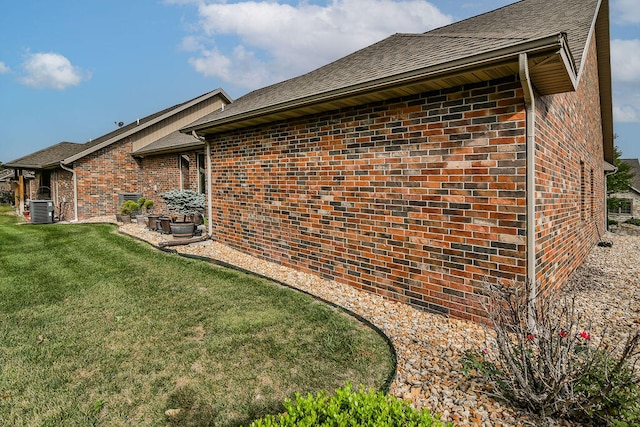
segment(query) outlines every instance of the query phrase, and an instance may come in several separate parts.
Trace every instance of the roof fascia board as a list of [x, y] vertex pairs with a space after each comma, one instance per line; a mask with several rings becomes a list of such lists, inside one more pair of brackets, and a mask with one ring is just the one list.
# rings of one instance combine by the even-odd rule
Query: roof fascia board
[[[519, 54], [524, 52], [530, 54], [551, 50], [557, 50], [566, 51], [565, 55], [571, 56], [561, 32], [554, 34], [496, 50], [487, 51], [471, 56], [425, 68], [339, 89], [289, 101], [217, 120], [195, 126], [188, 126], [179, 130], [184, 133], [198, 132], [216, 126], [279, 112], [345, 97], [352, 96], [385, 88], [406, 84], [410, 82], [463, 71], [469, 69], [480, 67], [514, 58], [517, 62]], [[570, 75], [574, 75], [573, 71], [574, 67], [570, 66], [567, 71]], [[565, 62], [565, 66], [570, 65], [570, 61]]]
[[597, 51], [598, 74], [600, 93], [600, 104], [603, 139], [603, 143], [604, 159], [610, 163], [614, 162], [614, 138], [613, 115], [612, 82], [611, 68], [610, 49], [609, 10], [609, 4], [608, 0], [601, 0], [598, 5], [597, 17], [591, 30], [592, 34], [595, 34]]
[[582, 58], [579, 71], [578, 69], [578, 81], [579, 81], [583, 71], [586, 61], [586, 56], [593, 37], [596, 31], [595, 31], [599, 16], [600, 16], [600, 12], [602, 5], [602, 0], [600, 0], [597, 5], [595, 10], [594, 17], [591, 23], [587, 38], [582, 54]]
[[63, 159], [62, 163], [67, 165], [94, 152], [99, 150], [149, 127], [162, 121], [199, 103], [205, 100], [213, 97], [217, 95], [222, 95], [229, 104], [232, 99], [221, 89], [219, 89], [201, 96], [195, 99], [152, 120], [123, 133], [113, 137], [103, 142], [70, 157]]
[[167, 147], [163, 149], [151, 150], [144, 152], [135, 152], [131, 153], [131, 155], [138, 158], [142, 158], [152, 156], [182, 152], [187, 151], [200, 150], [204, 148], [204, 142], [198, 143], [194, 141], [194, 144], [185, 145], [177, 147]]
[[39, 170], [54, 169], [58, 164], [58, 162], [54, 162], [54, 163], [43, 165], [28, 164], [14, 163], [9, 163], [3, 165], [9, 168], [28, 170]]
[[566, 33], [562, 33], [561, 41], [562, 45], [561, 49], [559, 50], [559, 54], [564, 64], [570, 78], [574, 92], [577, 88], [579, 79], [579, 74], [575, 66], [575, 61], [569, 49], [567, 41], [567, 37]]

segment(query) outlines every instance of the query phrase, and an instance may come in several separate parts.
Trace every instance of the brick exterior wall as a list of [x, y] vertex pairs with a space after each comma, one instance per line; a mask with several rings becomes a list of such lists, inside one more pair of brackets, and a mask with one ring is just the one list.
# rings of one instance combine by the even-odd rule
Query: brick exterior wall
[[69, 221], [74, 219], [74, 206], [73, 177], [72, 173], [61, 169], [56, 169], [52, 177], [52, 182], [53, 198], [56, 208], [56, 214], [65, 221]]
[[[190, 160], [188, 170], [185, 170], [184, 189], [198, 190], [198, 181], [197, 152], [178, 153], [135, 159], [131, 155], [131, 140], [118, 142], [78, 160], [75, 164], [78, 187], [78, 219], [84, 219], [98, 216], [115, 215], [118, 211], [118, 197], [120, 193], [140, 193], [144, 197], [154, 201], [154, 213], [164, 214], [169, 213], [160, 195], [166, 191], [180, 189], [180, 170], [178, 161], [179, 155], [186, 155]], [[74, 218], [73, 205], [73, 174], [57, 168], [52, 175], [52, 189], [57, 212], [61, 207], [66, 221]]]
[[[476, 321], [484, 321], [480, 305], [482, 280], [526, 280], [526, 120], [520, 83], [515, 77], [330, 112], [214, 136], [212, 141], [214, 238], [248, 253], [428, 310]], [[605, 228], [603, 154], [595, 39], [586, 56], [587, 60], [577, 92], [537, 98], [536, 137], [536, 241], [537, 279], [544, 285], [561, 285], [584, 259]]]
[[598, 233], [605, 232], [605, 178], [603, 168], [603, 157], [601, 117], [595, 37], [588, 49], [583, 72], [576, 92], [537, 98], [536, 125], [536, 220], [537, 241], [536, 256], [538, 267], [537, 280], [544, 285], [559, 286], [583, 262], [589, 251], [598, 240]]
[[139, 166], [131, 155], [132, 149], [132, 140], [128, 138], [101, 149], [78, 160], [73, 164], [76, 172], [78, 192], [78, 217], [82, 219], [96, 216], [113, 215], [118, 211], [118, 194], [123, 193], [139, 192], [138, 175]]
[[176, 153], [147, 157], [140, 160], [140, 166], [139, 177], [140, 189], [145, 198], [149, 198], [154, 200], [154, 207], [153, 212], [157, 214], [167, 214], [168, 210], [161, 194], [167, 191], [180, 189], [181, 175], [179, 156], [186, 156], [189, 160], [189, 165], [188, 172], [185, 168], [183, 163], [183, 189], [189, 189], [194, 191], [198, 191], [198, 167], [197, 158], [198, 152], [192, 151], [178, 154]]
[[525, 253], [525, 116], [520, 83], [512, 78], [356, 107], [216, 136], [212, 142], [213, 222], [213, 237], [243, 251], [428, 310], [474, 320], [480, 320], [479, 294], [483, 278], [525, 280]]

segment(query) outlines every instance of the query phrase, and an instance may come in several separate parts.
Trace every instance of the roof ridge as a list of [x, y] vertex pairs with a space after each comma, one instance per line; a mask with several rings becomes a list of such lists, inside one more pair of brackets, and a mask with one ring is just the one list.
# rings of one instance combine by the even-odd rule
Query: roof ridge
[[495, 12], [514, 5], [520, 3], [527, 1], [528, 0], [520, 0], [515, 2], [507, 4], [501, 7], [494, 9], [488, 11], [477, 15], [475, 15], [456, 21], [450, 23], [430, 30], [422, 34], [427, 34], [434, 31], [439, 31], [448, 27], [456, 25], [467, 21], [472, 20], [485, 15], [495, 13]]
[[431, 34], [425, 33], [420, 36], [427, 37], [440, 38], [461, 39], [465, 39], [488, 40], [518, 40], [523, 41], [530, 39], [527, 37], [501, 37], [481, 36], [477, 36], [465, 35], [459, 36], [447, 34]]

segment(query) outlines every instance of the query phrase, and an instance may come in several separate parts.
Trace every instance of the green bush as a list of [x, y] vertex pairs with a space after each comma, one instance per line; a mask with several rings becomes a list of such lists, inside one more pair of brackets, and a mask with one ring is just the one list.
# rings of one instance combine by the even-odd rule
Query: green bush
[[284, 401], [285, 413], [275, 416], [269, 415], [252, 423], [250, 427], [271, 427], [280, 426], [284, 427], [305, 426], [341, 427], [354, 426], [400, 426], [404, 427], [451, 426], [440, 421], [438, 416], [432, 416], [430, 412], [424, 409], [419, 411], [414, 409], [406, 402], [384, 393], [371, 390], [366, 393], [361, 385], [360, 391], [353, 391], [350, 383], [347, 386], [337, 390], [334, 396], [329, 397], [324, 391], [320, 392], [315, 396], [309, 395], [305, 398], [296, 393], [295, 403], [288, 399]]
[[609, 219], [608, 221], [608, 225], [617, 225], [620, 223], [616, 220]]
[[135, 201], [131, 200], [124, 200], [120, 206], [120, 214], [123, 215], [130, 215], [139, 211], [139, 206]]

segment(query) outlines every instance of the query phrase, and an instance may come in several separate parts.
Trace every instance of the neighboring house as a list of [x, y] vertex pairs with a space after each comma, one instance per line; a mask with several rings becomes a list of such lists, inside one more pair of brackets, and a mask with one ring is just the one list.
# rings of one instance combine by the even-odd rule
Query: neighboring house
[[[121, 127], [96, 139], [83, 144], [63, 142], [7, 163], [6, 166], [20, 170], [27, 169], [36, 171], [37, 191], [25, 198], [45, 198], [54, 200], [56, 212], [68, 220], [115, 214], [122, 200], [127, 197], [136, 198], [141, 195], [154, 200], [162, 208], [162, 201], [158, 194], [163, 190], [176, 189], [177, 181], [166, 186], [160, 183], [147, 185], [142, 179], [145, 174], [139, 161], [132, 156], [133, 152], [163, 138], [195, 120], [220, 109], [232, 100], [222, 90], [218, 89]], [[171, 168], [178, 170], [181, 157], [177, 155], [164, 166], [168, 169], [162, 172], [168, 174]]]
[[482, 321], [483, 282], [534, 280], [543, 286], [561, 284], [581, 264], [605, 227], [605, 162], [613, 162], [613, 147], [608, 2], [596, 0], [526, 0], [422, 34], [397, 34], [304, 75], [250, 93], [181, 130], [206, 138], [205, 150], [211, 152], [210, 228], [214, 239], [251, 254], [437, 313]]
[[630, 170], [634, 175], [627, 191], [610, 194], [611, 199], [612, 198], [622, 199], [623, 201], [617, 209], [613, 210], [609, 210], [609, 218], [613, 220], [624, 221], [630, 218], [640, 218], [640, 163], [638, 159], [619, 159], [630, 166]]
[[[20, 196], [26, 194], [35, 194], [35, 189], [33, 185], [34, 175], [32, 171], [17, 171], [13, 169], [3, 169], [0, 173], [0, 202], [5, 203], [13, 203], [22, 214], [25, 208], [25, 198]], [[13, 199], [9, 200], [10, 196], [13, 196]], [[10, 195], [12, 191], [14, 195]]]
[[2, 169], [4, 170], [0, 170], [0, 192], [8, 192], [12, 190], [12, 187], [11, 180], [14, 176], [14, 170], [12, 169]]

